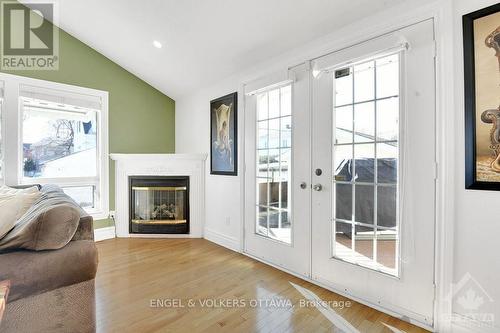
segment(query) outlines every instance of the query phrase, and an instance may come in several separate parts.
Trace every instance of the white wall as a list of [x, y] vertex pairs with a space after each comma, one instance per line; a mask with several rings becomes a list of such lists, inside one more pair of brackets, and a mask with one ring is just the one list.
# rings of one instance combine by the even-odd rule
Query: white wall
[[[206, 189], [205, 204], [206, 214], [204, 234], [206, 238], [229, 248], [239, 251], [241, 247], [241, 198], [242, 181], [241, 181], [243, 158], [243, 153], [238, 154], [238, 176], [232, 176], [210, 175], [210, 156], [206, 161]], [[210, 153], [210, 100], [238, 90], [238, 81], [227, 79], [218, 84], [198, 92], [185, 98], [176, 101], [176, 153], [199, 152]], [[242, 128], [243, 115], [241, 111], [238, 115], [239, 130]], [[238, 137], [238, 152], [242, 152], [242, 135]], [[242, 111], [243, 99], [240, 93], [238, 104]]]
[[[487, 313], [494, 313], [496, 320], [496, 327], [495, 332], [500, 332], [500, 266], [499, 239], [497, 238], [500, 234], [500, 192], [471, 190], [465, 190], [465, 165], [464, 160], [465, 156], [464, 121], [463, 72], [462, 15], [498, 3], [494, 0], [454, 0], [454, 45], [455, 75], [454, 79], [456, 116], [455, 121], [456, 154], [455, 163], [455, 204], [454, 279], [456, 284], [467, 272], [478, 281], [495, 302], [491, 303], [486, 300], [484, 305], [479, 309]], [[465, 313], [464, 309], [455, 302], [452, 310], [457, 313]]]
[[[233, 249], [242, 249], [242, 207], [241, 203], [243, 187], [242, 168], [243, 103], [241, 89], [242, 83], [274, 71], [352, 44], [393, 29], [395, 25], [403, 26], [421, 19], [434, 12], [435, 4], [431, 4], [420, 7], [419, 1], [411, 1], [360, 21], [294, 50], [249, 69], [245, 69], [229, 78], [219, 80], [211, 86], [182, 97], [176, 101], [176, 152], [183, 153], [209, 152], [209, 101], [213, 99], [234, 91], [239, 91], [239, 129], [239, 177], [212, 176], [207, 174], [205, 237]], [[455, 195], [445, 200], [455, 200], [454, 209], [455, 222], [454, 233], [454, 273], [453, 278], [456, 283], [468, 272], [483, 286], [493, 299], [500, 301], [500, 262], [496, 238], [500, 233], [500, 192], [472, 191], [464, 191], [464, 144], [463, 77], [461, 15], [497, 2], [492, 0], [455, 0], [451, 2], [444, 0], [453, 15], [453, 36], [446, 36], [453, 40], [453, 59], [441, 59], [454, 69], [448, 80], [449, 86], [453, 85], [456, 118], [448, 120], [455, 129], [455, 157], [453, 166], [448, 172], [455, 176]], [[493, 312], [500, 323], [500, 306], [493, 304], [487, 310]], [[464, 313], [464, 309], [455, 303], [452, 310], [457, 313]], [[437, 31], [451, 31], [451, 28]]]

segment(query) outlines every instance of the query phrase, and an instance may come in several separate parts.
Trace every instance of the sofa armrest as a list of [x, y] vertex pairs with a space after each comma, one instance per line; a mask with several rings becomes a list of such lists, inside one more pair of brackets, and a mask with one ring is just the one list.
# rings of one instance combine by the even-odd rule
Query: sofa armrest
[[78, 227], [71, 241], [82, 240], [94, 240], [93, 218], [88, 215], [80, 217], [80, 221]]
[[[65, 195], [72, 203], [78, 207], [82, 215], [80, 219], [79, 224], [75, 233], [71, 241], [82, 240], [94, 240], [93, 218], [85, 213], [83, 209], [78, 206], [74, 201]], [[42, 192], [42, 186], [39, 184], [33, 184], [29, 185], [16, 185], [11, 187], [19, 189], [23, 189], [31, 187], [36, 185]], [[60, 189], [58, 188], [61, 193], [65, 193]], [[53, 189], [48, 189], [53, 191]], [[46, 187], [48, 186], [43, 186]]]

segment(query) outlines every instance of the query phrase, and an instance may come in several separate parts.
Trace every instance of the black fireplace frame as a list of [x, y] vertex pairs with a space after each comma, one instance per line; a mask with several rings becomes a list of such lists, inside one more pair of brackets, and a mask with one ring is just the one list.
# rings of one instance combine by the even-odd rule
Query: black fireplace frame
[[[136, 175], [128, 177], [129, 195], [129, 233], [134, 234], [190, 234], [190, 203], [189, 199], [190, 195], [190, 176], [144, 176]], [[132, 189], [133, 185], [134, 181], [143, 181], [139, 186], [150, 186], [154, 187], [153, 181], [158, 181], [161, 180], [177, 182], [185, 182], [187, 195], [185, 199], [186, 209], [185, 215], [187, 223], [180, 225], [170, 225], [154, 226], [138, 225], [139, 231], [134, 231], [132, 227], [132, 221], [133, 211], [132, 204], [135, 200], [134, 192]], [[135, 183], [134, 186], [138, 186]], [[148, 183], [150, 180], [151, 184]]]

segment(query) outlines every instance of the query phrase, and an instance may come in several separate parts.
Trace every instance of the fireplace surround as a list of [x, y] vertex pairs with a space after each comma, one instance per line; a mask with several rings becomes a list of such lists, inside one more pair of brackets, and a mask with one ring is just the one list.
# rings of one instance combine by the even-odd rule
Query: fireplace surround
[[[203, 229], [205, 214], [205, 168], [206, 154], [110, 154], [111, 159], [115, 162], [115, 224], [117, 237], [167, 238], [203, 238]], [[167, 233], [161, 233], [141, 226], [141, 234], [132, 230], [130, 225], [132, 218], [130, 206], [131, 195], [130, 180], [135, 177], [144, 178], [150, 177], [154, 180], [162, 178], [178, 178], [189, 177], [187, 188], [190, 192], [186, 195], [188, 211], [184, 218], [176, 218], [174, 207], [169, 203], [160, 208], [156, 207], [156, 212], [152, 218], [148, 218], [147, 213], [152, 214], [155, 210], [154, 208], [148, 212], [143, 209], [140, 217], [133, 220], [153, 220], [158, 219], [187, 220], [189, 225], [187, 230], [178, 231], [174, 230]], [[151, 204], [154, 195], [148, 194]], [[159, 187], [168, 187], [164, 183]], [[184, 187], [174, 183], [175, 187]], [[176, 212], [177, 217], [179, 217], [179, 212]]]
[[129, 232], [140, 234], [189, 234], [189, 176], [129, 176]]

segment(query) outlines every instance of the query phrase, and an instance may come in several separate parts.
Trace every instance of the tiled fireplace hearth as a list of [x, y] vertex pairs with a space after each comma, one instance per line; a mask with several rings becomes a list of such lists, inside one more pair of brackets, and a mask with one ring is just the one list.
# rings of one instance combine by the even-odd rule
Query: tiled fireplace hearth
[[111, 158], [115, 161], [115, 181], [116, 231], [117, 237], [202, 237], [204, 210], [205, 154], [111, 154]]

